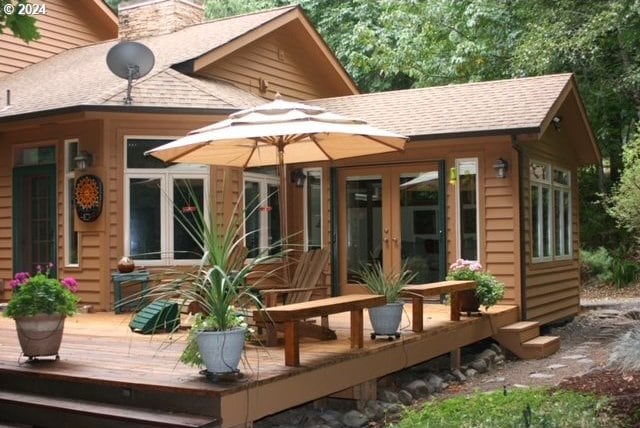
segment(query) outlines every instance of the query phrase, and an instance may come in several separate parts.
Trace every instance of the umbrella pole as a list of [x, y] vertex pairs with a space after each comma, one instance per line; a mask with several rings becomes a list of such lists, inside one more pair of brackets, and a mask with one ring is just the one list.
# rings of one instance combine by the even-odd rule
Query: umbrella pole
[[289, 285], [290, 279], [289, 259], [288, 254], [288, 228], [287, 213], [288, 213], [286, 185], [287, 185], [286, 174], [284, 160], [284, 147], [280, 144], [278, 147], [278, 172], [280, 184], [280, 215], [281, 239], [283, 254], [283, 260], [284, 274], [287, 285]]

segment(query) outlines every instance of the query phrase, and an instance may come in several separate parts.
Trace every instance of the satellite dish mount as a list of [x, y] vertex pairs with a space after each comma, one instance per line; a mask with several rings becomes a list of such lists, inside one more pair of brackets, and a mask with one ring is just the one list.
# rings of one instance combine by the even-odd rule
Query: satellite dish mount
[[151, 50], [141, 43], [129, 41], [125, 41], [117, 44], [110, 49], [107, 55], [106, 61], [108, 66], [112, 73], [119, 77], [128, 80], [126, 96], [123, 101], [127, 105], [131, 105], [133, 100], [131, 96], [132, 84], [133, 80], [143, 77], [149, 73], [153, 67], [155, 62], [154, 56]]

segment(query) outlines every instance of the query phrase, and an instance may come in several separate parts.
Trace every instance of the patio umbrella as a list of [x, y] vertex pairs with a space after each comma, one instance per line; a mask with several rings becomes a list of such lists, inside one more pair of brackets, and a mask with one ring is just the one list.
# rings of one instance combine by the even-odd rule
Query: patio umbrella
[[286, 212], [286, 185], [285, 164], [320, 161], [329, 161], [367, 155], [404, 150], [406, 137], [368, 125], [365, 121], [346, 117], [326, 111], [324, 108], [282, 100], [277, 95], [274, 101], [234, 113], [224, 120], [192, 131], [185, 137], [145, 152], [167, 162], [195, 163], [241, 167], [245, 168], [274, 165], [278, 167], [282, 206], [281, 215], [283, 240], [287, 239]]

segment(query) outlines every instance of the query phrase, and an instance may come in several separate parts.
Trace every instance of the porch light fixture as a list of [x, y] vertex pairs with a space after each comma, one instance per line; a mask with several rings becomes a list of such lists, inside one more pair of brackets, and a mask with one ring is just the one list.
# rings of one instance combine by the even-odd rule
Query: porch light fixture
[[295, 185], [295, 186], [300, 188], [304, 186], [305, 181], [307, 177], [303, 170], [299, 169], [296, 169], [292, 171], [291, 176], [291, 180]]
[[505, 159], [499, 158], [493, 166], [493, 167], [496, 171], [496, 177], [502, 179], [506, 178], [506, 173], [508, 169], [508, 163]]
[[561, 129], [562, 117], [557, 115], [552, 118], [552, 122], [555, 129], [558, 133]]
[[93, 155], [86, 150], [82, 150], [78, 155], [79, 156], [74, 157], [74, 161], [76, 166], [76, 170], [83, 171], [92, 165], [93, 159]]

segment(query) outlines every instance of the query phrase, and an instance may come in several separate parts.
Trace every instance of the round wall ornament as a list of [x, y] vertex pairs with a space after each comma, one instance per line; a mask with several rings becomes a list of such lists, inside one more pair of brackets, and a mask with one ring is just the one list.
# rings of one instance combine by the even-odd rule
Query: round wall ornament
[[82, 221], [89, 222], [95, 221], [101, 213], [103, 200], [103, 184], [99, 177], [92, 175], [83, 175], [76, 180], [74, 192], [74, 202], [78, 216]]

